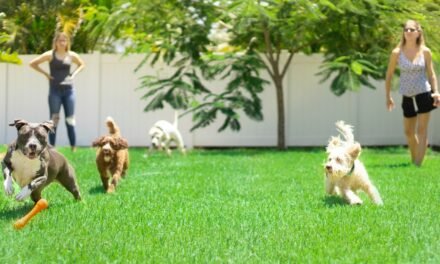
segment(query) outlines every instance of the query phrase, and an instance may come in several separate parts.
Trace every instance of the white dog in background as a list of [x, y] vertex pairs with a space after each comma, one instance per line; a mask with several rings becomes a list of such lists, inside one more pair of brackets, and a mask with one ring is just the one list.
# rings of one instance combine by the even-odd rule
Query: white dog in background
[[373, 203], [379, 205], [383, 204], [382, 200], [378, 191], [369, 178], [368, 174], [362, 162], [358, 160], [361, 152], [361, 145], [357, 142], [354, 141], [353, 130], [352, 126], [344, 123], [344, 121], [339, 121], [335, 123], [337, 128], [343, 138], [342, 140], [339, 136], [331, 138], [326, 148], [328, 158], [325, 164], [325, 183], [326, 193], [330, 195], [340, 195], [351, 205], [362, 204], [363, 202], [356, 193], [359, 189], [368, 194]]
[[182, 136], [178, 129], [178, 113], [179, 112], [175, 111], [174, 121], [173, 124], [165, 120], [160, 120], [155, 123], [149, 131], [150, 139], [151, 137], [151, 141], [150, 154], [153, 149], [164, 150], [169, 157], [171, 154], [170, 145], [173, 141], [175, 143], [177, 148], [181, 151], [182, 155], [186, 153]]

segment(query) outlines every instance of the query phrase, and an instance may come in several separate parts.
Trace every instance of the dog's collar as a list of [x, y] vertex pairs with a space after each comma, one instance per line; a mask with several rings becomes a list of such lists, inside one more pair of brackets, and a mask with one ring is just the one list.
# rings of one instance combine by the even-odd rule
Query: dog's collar
[[351, 176], [355, 168], [355, 163], [353, 163], [353, 165], [349, 172], [344, 176]]

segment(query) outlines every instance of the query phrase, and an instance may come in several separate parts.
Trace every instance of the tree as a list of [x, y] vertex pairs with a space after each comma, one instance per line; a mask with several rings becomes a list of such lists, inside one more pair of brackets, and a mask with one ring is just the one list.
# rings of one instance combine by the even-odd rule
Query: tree
[[[143, 98], [150, 100], [145, 108], [146, 111], [162, 108], [165, 102], [169, 103], [173, 108], [186, 109], [194, 113], [195, 123], [193, 129], [209, 125], [216, 117], [219, 111], [226, 116], [220, 131], [229, 127], [234, 130], [240, 129], [238, 109], [243, 109], [248, 116], [256, 120], [262, 120], [261, 109], [261, 101], [257, 95], [263, 90], [264, 79], [259, 78], [259, 70], [263, 65], [255, 51], [251, 48], [245, 49], [240, 53], [214, 53], [208, 49], [211, 42], [208, 38], [210, 27], [221, 13], [215, 5], [201, 1], [167, 1], [153, 0], [151, 1], [138, 1], [131, 3], [120, 3], [100, 28], [105, 28], [109, 35], [116, 31], [125, 32], [126, 40], [133, 44], [127, 47], [127, 52], [148, 52], [146, 58], [138, 67], [142, 67], [147, 62], [154, 64], [160, 60], [173, 65], [177, 71], [171, 76], [166, 76], [159, 80], [154, 76], [143, 76], [141, 86], [150, 88]], [[207, 89], [205, 82], [218, 77], [223, 78], [232, 78], [226, 88], [218, 87], [222, 92], [217, 94]]]

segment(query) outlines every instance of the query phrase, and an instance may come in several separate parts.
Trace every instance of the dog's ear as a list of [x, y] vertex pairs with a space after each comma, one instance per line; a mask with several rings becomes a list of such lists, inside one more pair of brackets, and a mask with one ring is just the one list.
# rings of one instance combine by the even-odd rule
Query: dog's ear
[[150, 137], [153, 136], [154, 132], [155, 134], [154, 127], [152, 127], [149, 131], [149, 135]]
[[98, 138], [93, 141], [92, 144], [93, 147], [101, 147], [102, 145], [102, 141], [104, 138], [104, 136], [102, 136]]
[[153, 127], [149, 130], [149, 136], [152, 137], [156, 134], [162, 133], [162, 131], [156, 127], [155, 126]]
[[21, 127], [28, 124], [29, 123], [25, 120], [21, 119], [16, 119], [15, 118], [14, 123], [9, 124], [9, 126], [15, 126], [17, 130], [20, 130]]
[[54, 132], [54, 124], [52, 120], [48, 120], [50, 121], [45, 121], [40, 125], [43, 126], [47, 131], [48, 132]]
[[326, 152], [329, 153], [331, 153], [334, 148], [341, 146], [341, 140], [338, 135], [338, 137], [331, 137], [326, 148]]
[[361, 150], [361, 145], [357, 142], [354, 143], [354, 144], [348, 147], [348, 153], [352, 158], [353, 160], [356, 159], [360, 156]]
[[126, 139], [122, 138], [118, 138], [114, 141], [116, 142], [116, 146], [115, 147], [117, 150], [126, 149], [128, 148], [128, 141]]

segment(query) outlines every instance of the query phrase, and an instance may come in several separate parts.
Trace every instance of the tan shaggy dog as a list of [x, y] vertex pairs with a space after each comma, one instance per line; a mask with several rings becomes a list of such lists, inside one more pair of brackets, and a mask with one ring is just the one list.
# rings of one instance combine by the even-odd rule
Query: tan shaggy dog
[[357, 194], [357, 190], [361, 190], [368, 194], [373, 203], [379, 205], [383, 204], [382, 200], [378, 191], [369, 178], [366, 168], [358, 158], [361, 152], [361, 145], [357, 142], [354, 141], [353, 131], [352, 126], [345, 124], [342, 120], [335, 123], [338, 130], [344, 139], [337, 137], [332, 137], [329, 142], [326, 149], [328, 156], [325, 166], [325, 183], [326, 193], [330, 195], [340, 195], [351, 205], [362, 204], [363, 202]]
[[129, 161], [128, 144], [127, 140], [121, 137], [119, 128], [111, 117], [107, 117], [106, 124], [108, 128], [109, 134], [99, 137], [92, 143], [93, 147], [97, 147], [96, 159], [96, 163], [102, 182], [105, 191], [108, 193], [114, 192], [121, 178], [125, 177], [126, 171], [129, 166]]

